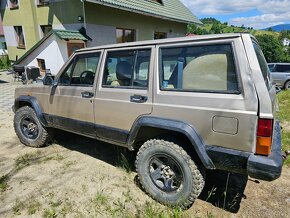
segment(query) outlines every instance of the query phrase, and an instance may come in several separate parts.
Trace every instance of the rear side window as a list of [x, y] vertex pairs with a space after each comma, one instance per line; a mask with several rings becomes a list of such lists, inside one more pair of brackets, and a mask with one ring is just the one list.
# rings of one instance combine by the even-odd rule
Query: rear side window
[[275, 70], [277, 72], [290, 72], [290, 65], [286, 65], [285, 63], [285, 65], [277, 64]]
[[238, 85], [235, 65], [234, 62], [232, 47], [230, 44], [222, 44], [218, 45], [196, 46], [190, 46], [170, 48], [161, 48], [160, 55], [160, 65], [161, 83], [160, 85], [162, 90], [181, 91], [211, 92], [218, 93], [239, 93], [238, 89]]
[[270, 87], [270, 73], [269, 68], [262, 51], [260, 47], [254, 42], [253, 43], [253, 44], [256, 54], [260, 67], [261, 71], [262, 72], [265, 83], [268, 88]]
[[103, 76], [103, 87], [120, 88], [148, 88], [148, 78], [150, 62], [151, 53], [151, 49], [145, 49], [143, 50], [134, 50], [116, 51], [108, 52], [106, 60], [106, 63]]

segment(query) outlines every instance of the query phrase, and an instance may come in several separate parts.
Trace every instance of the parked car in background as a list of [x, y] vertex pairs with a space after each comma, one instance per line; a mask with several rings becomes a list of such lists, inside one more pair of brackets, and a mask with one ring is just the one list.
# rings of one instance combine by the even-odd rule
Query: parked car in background
[[287, 90], [290, 89], [290, 63], [269, 63], [268, 65], [271, 72], [271, 74], [273, 81], [278, 88], [287, 89]]

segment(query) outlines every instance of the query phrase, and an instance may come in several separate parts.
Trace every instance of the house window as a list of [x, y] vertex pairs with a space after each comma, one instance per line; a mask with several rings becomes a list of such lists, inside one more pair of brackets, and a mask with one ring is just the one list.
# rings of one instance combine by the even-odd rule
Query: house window
[[49, 4], [49, 0], [37, 0], [37, 5], [39, 6], [48, 5]]
[[152, 1], [163, 5], [163, 1], [161, 0], [150, 0]]
[[44, 73], [45, 73], [46, 68], [45, 61], [44, 59], [37, 59], [38, 67], [39, 67], [41, 72]]
[[41, 37], [43, 37], [47, 34], [52, 30], [52, 25], [42, 25], [40, 26], [41, 30], [41, 35], [42, 33]]
[[16, 47], [21, 48], [25, 48], [25, 42], [23, 30], [21, 26], [14, 26], [14, 28], [16, 35], [17, 44], [18, 46]]
[[15, 9], [13, 8], [18, 8], [19, 6], [18, 0], [9, 0], [9, 2], [10, 8]]
[[163, 39], [167, 38], [167, 33], [163, 32], [155, 32], [154, 35], [154, 39]]
[[135, 36], [135, 30], [133, 29], [129, 29], [117, 28], [116, 32], [117, 38], [117, 43], [132, 42], [134, 42], [136, 37]]

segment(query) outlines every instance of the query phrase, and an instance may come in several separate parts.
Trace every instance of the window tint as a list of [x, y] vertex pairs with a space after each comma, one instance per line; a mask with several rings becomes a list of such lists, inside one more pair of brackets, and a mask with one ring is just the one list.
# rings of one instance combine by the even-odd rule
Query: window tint
[[93, 85], [94, 81], [95, 75], [99, 61], [100, 55], [100, 53], [91, 53], [93, 54], [80, 55], [76, 56], [66, 69], [61, 76], [59, 80], [59, 84], [62, 85], [77, 85], [82, 86]]
[[286, 65], [282, 64], [284, 65], [278, 64], [277, 63], [275, 71], [278, 72], [290, 72], [290, 65], [287, 65], [285, 64]]
[[149, 71], [150, 59], [151, 50], [147, 49], [145, 50], [132, 50], [108, 52], [106, 60], [106, 65], [104, 70], [105, 70], [103, 78], [103, 87], [130, 87], [143, 88], [148, 86], [148, 75]]
[[166, 90], [191, 91], [212, 92], [217, 92], [238, 93], [238, 84], [231, 45], [211, 45], [207, 46], [191, 46], [175, 48], [161, 48], [161, 63], [160, 67], [161, 79], [161, 89]]
[[269, 88], [270, 86], [270, 74], [268, 66], [264, 56], [261, 49], [257, 44], [253, 42], [253, 44], [257, 57], [263, 77], [267, 87]]

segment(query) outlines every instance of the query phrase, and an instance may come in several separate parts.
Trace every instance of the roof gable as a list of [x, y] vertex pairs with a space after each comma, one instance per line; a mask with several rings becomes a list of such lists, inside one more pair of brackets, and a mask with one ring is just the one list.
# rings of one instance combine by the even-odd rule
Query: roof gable
[[86, 0], [89, 2], [100, 4], [110, 7], [117, 8], [123, 10], [130, 11], [136, 13], [138, 13], [149, 16], [158, 17], [163, 19], [170, 20], [183, 23], [195, 23], [202, 24], [195, 15], [193, 15], [191, 11], [179, 0]]
[[14, 65], [18, 65], [19, 64], [24, 60], [34, 51], [47, 40], [50, 36], [54, 35], [60, 39], [63, 40], [67, 41], [72, 40], [80, 40], [85, 41], [90, 40], [90, 38], [84, 34], [79, 31], [69, 30], [59, 30], [53, 29], [48, 33], [41, 39], [31, 48], [23, 55], [19, 59], [14, 62]]

